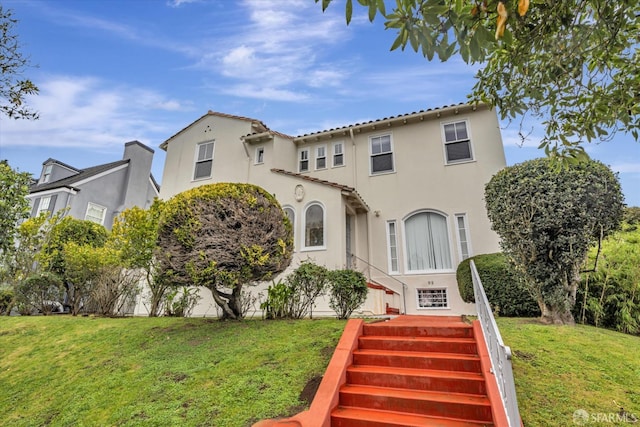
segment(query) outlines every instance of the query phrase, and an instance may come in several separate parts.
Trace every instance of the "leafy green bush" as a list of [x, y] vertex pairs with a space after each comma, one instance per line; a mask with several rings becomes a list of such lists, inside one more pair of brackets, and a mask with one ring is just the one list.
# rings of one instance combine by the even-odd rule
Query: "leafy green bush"
[[64, 288], [62, 281], [57, 275], [49, 272], [44, 272], [31, 275], [20, 283], [15, 288], [16, 298], [17, 302], [25, 308], [30, 307], [41, 312], [42, 314], [47, 315], [57, 310], [57, 308], [62, 306], [59, 302], [63, 296]]
[[279, 280], [281, 281], [275, 282], [267, 288], [267, 299], [261, 303], [260, 307], [264, 312], [265, 319], [283, 319], [289, 317], [289, 311], [290, 301], [292, 297], [293, 290], [286, 282]]
[[367, 296], [368, 290], [366, 279], [359, 271], [348, 270], [335, 270], [329, 272], [330, 299], [329, 304], [336, 314], [339, 319], [347, 319], [356, 308], [363, 304]]
[[493, 311], [502, 316], [511, 317], [536, 317], [540, 316], [539, 306], [518, 277], [503, 253], [477, 255], [462, 262], [458, 265], [456, 276], [461, 297], [466, 302], [474, 302], [474, 294], [470, 266], [470, 261], [473, 260], [477, 269], [488, 299]]
[[312, 319], [313, 308], [316, 298], [322, 295], [326, 292], [328, 277], [328, 271], [325, 267], [317, 265], [311, 261], [307, 260], [302, 262], [298, 268], [291, 274], [287, 277], [286, 281], [292, 291], [290, 303], [290, 316], [297, 319], [305, 317], [308, 313]]
[[9, 314], [13, 304], [14, 297], [14, 293], [12, 289], [8, 288], [0, 288], [0, 315]]

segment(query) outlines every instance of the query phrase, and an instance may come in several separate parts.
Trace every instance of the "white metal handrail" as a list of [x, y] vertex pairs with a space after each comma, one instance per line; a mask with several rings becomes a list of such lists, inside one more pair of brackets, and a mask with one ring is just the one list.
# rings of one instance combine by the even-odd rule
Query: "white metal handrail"
[[511, 358], [512, 356], [510, 347], [504, 344], [490, 306], [473, 260], [471, 260], [470, 265], [474, 290], [476, 308], [490, 357], [492, 366], [492, 372], [495, 376], [500, 393], [502, 402], [505, 409], [510, 427], [520, 427], [521, 423], [512, 369]]

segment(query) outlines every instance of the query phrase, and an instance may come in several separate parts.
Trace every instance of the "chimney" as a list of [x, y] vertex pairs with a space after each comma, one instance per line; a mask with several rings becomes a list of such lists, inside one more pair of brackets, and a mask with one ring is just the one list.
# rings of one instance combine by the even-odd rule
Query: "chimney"
[[125, 209], [137, 206], [144, 209], [148, 207], [153, 200], [154, 195], [149, 192], [151, 168], [154, 154], [154, 150], [143, 144], [138, 141], [126, 142], [124, 151], [123, 160], [129, 160], [127, 176], [122, 208]]

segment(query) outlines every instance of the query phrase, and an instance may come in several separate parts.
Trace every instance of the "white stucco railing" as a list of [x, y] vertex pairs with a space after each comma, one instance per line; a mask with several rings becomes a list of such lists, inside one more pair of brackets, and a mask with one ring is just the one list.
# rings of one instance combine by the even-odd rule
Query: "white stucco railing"
[[492, 366], [492, 372], [495, 376], [510, 427], [517, 427], [521, 426], [521, 421], [518, 406], [511, 361], [512, 356], [510, 347], [504, 345], [504, 344], [483, 287], [476, 268], [474, 262], [471, 260], [470, 265], [474, 290], [476, 308], [490, 357]]

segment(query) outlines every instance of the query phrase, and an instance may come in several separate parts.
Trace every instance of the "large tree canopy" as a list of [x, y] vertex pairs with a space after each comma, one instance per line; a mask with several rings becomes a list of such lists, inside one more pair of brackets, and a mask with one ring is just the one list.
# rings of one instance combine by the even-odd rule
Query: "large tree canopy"
[[19, 222], [29, 217], [29, 203], [26, 197], [29, 192], [29, 185], [31, 181], [31, 174], [13, 170], [4, 159], [0, 163], [0, 255], [5, 254], [14, 249], [14, 240]]
[[293, 248], [292, 227], [275, 198], [260, 187], [248, 184], [217, 183], [197, 187], [176, 195], [165, 203], [159, 222], [157, 256], [161, 272], [159, 280], [166, 280], [184, 285], [204, 286], [210, 289], [214, 299], [223, 311], [223, 318], [241, 319], [242, 315], [241, 293], [243, 286], [255, 281], [263, 281], [284, 270], [290, 264]]
[[[392, 10], [387, 11], [384, 0], [357, 0], [362, 5], [368, 7], [371, 22], [379, 14], [385, 18], [385, 28], [397, 31], [397, 37], [390, 49], [404, 48], [408, 45], [431, 61], [436, 55], [443, 62], [457, 53], [467, 63], [483, 62], [484, 66], [476, 75], [477, 82], [470, 97], [473, 101], [483, 101], [498, 108], [502, 118], [524, 118], [528, 113], [543, 121], [546, 133], [541, 145], [548, 154], [568, 154], [585, 158], [581, 143], [612, 138], [617, 131], [630, 132], [637, 141], [640, 124], [640, 74], [637, 69], [640, 40], [640, 9], [638, 0], [530, 0], [397, 0]], [[346, 0], [346, 17], [349, 24], [353, 11], [353, 0]], [[323, 11], [333, 0], [321, 0]]]
[[493, 228], [500, 237], [503, 249], [525, 281], [526, 286], [537, 301], [544, 320], [555, 323], [573, 323], [572, 309], [575, 303], [578, 281], [590, 245], [608, 235], [619, 226], [623, 211], [623, 198], [618, 180], [611, 170], [601, 163], [589, 160], [558, 168], [552, 159], [545, 158], [528, 161], [503, 169], [495, 175], [485, 187], [486, 208]]
[[25, 96], [38, 93], [38, 88], [28, 79], [23, 78], [22, 74], [25, 68], [29, 66], [29, 59], [21, 54], [18, 36], [13, 30], [17, 22], [10, 9], [4, 9], [0, 4], [0, 112], [11, 118], [35, 119], [39, 116], [25, 105]]

